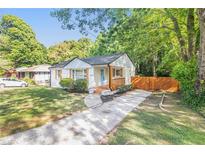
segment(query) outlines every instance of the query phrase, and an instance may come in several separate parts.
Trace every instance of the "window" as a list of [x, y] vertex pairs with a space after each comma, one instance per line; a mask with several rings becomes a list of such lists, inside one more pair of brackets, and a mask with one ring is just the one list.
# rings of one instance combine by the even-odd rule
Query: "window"
[[86, 79], [86, 70], [84, 69], [80, 70], [72, 70], [72, 78], [76, 80], [77, 79]]
[[55, 79], [62, 79], [62, 70], [55, 70]]
[[58, 79], [62, 79], [62, 70], [58, 70], [57, 75], [58, 73]]
[[123, 77], [123, 69], [121, 68], [113, 68], [113, 76], [114, 78]]
[[116, 76], [122, 76], [122, 69], [116, 69]]

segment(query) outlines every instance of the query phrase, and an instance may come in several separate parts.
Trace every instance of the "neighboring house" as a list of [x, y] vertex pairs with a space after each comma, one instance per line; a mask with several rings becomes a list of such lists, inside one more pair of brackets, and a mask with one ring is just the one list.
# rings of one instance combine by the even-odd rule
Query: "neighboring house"
[[135, 75], [135, 68], [132, 62], [128, 56], [124, 53], [117, 53], [119, 54], [115, 54], [106, 56], [100, 56], [88, 58], [82, 58], [84, 59], [77, 58], [57, 64], [51, 67], [50, 66], [51, 74], [51, 87], [60, 87], [59, 83], [62, 78], [73, 78], [74, 80], [79, 79], [87, 79], [88, 81], [88, 88], [95, 88], [96, 90], [101, 89], [109, 89], [113, 90], [122, 85], [129, 84], [131, 83], [131, 77]]
[[5, 77], [17, 77], [17, 74], [15, 69], [9, 69], [4, 71], [6, 72], [2, 75]]
[[50, 72], [49, 67], [50, 69], [51, 65], [43, 64], [41, 65], [37, 65], [30, 67], [25, 67], [17, 68], [15, 69], [17, 74], [17, 78], [21, 79], [26, 77], [27, 78], [33, 79], [36, 83], [36, 84], [43, 85], [48, 85], [50, 80]]

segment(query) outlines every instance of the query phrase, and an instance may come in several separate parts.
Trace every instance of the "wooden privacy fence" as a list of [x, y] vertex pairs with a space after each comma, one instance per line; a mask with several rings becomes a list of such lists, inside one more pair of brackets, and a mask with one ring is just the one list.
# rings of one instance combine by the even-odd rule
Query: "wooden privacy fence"
[[132, 77], [132, 79], [131, 79], [133, 87], [139, 89], [155, 91], [159, 90], [163, 90], [169, 92], [175, 92], [179, 91], [179, 82], [176, 80], [170, 77], [143, 77], [135, 76], [137, 77]]

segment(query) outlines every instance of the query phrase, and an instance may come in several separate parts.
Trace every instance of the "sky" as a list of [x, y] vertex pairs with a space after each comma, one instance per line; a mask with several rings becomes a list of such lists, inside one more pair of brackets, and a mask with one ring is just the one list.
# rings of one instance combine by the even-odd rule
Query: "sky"
[[37, 40], [43, 44], [47, 47], [48, 47], [57, 43], [61, 42], [65, 40], [78, 40], [78, 39], [83, 37], [87, 37], [93, 40], [95, 40], [95, 37], [90, 35], [86, 36], [82, 35], [78, 30], [63, 30], [61, 27], [61, 23], [55, 18], [50, 16], [50, 12], [54, 9], [0, 9], [0, 17], [3, 15], [9, 14], [17, 16], [24, 20], [27, 24], [31, 26], [36, 35]]

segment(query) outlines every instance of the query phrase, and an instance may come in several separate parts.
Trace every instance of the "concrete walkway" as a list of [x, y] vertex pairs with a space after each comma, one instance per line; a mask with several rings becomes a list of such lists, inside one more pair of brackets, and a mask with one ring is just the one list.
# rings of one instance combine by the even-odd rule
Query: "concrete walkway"
[[131, 91], [120, 97], [115, 98], [114, 100], [103, 104], [95, 108], [91, 108], [83, 112], [75, 114], [67, 118], [62, 119], [58, 121], [47, 124], [37, 128], [32, 129], [6, 137], [0, 139], [0, 144], [97, 144], [99, 140], [100, 140], [109, 132], [119, 124], [128, 113], [138, 106], [143, 100], [152, 93], [140, 90], [135, 91]]

